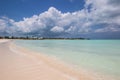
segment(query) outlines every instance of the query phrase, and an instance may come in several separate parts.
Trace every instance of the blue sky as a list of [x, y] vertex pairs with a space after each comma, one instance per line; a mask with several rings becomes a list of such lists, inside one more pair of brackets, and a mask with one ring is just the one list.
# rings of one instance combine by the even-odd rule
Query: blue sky
[[23, 36], [30, 35], [28, 36], [33, 36], [52, 37], [85, 37], [97, 39], [119, 39], [120, 37], [120, 4], [120, 0], [73, 0], [1, 0], [0, 3], [0, 35], [2, 36], [6, 35]]
[[30, 17], [36, 14], [39, 14], [49, 9], [49, 7], [53, 6], [54, 7], [58, 9], [63, 12], [71, 12], [79, 10], [83, 8], [84, 6], [84, 0], [1, 0], [0, 3], [0, 16], [6, 16], [13, 19], [18, 21], [22, 19], [24, 18], [22, 17]]

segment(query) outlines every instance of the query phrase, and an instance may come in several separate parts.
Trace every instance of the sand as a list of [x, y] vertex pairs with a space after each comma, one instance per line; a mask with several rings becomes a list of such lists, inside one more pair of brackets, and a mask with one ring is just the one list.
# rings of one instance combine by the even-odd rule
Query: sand
[[3, 43], [9, 41], [11, 40], [4, 39], [0, 39], [0, 43]]
[[63, 63], [62, 62], [52, 58], [52, 57], [47, 56], [47, 55], [35, 53], [30, 51], [23, 48], [21, 48], [13, 44], [11, 41], [7, 40], [0, 40], [0, 80], [102, 80], [100, 79], [95, 79], [86, 73], [87, 72], [81, 71], [77, 71], [77, 69], [74, 69], [68, 65]]

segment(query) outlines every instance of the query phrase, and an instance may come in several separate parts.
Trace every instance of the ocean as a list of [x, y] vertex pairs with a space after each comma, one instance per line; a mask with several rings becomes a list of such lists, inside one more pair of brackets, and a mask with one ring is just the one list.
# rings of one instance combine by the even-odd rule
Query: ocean
[[61, 60], [74, 66], [77, 68], [82, 67], [87, 69], [92, 70], [99, 73], [114, 77], [115, 80], [116, 80], [120, 79], [120, 40], [18, 40], [14, 41], [14, 43], [20, 46], [27, 48], [31, 50], [52, 56], [56, 57]]

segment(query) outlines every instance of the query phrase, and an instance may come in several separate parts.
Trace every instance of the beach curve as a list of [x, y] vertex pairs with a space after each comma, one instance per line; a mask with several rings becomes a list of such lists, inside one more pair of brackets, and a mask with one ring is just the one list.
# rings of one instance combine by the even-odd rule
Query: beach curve
[[78, 73], [69, 67], [64, 65], [63, 64], [52, 59], [42, 54], [34, 54], [34, 53], [21, 48], [17, 49], [19, 48], [12, 43], [13, 42], [6, 40], [8, 41], [1, 41], [0, 44], [0, 80], [89, 80], [87, 79], [91, 80], [93, 80], [89, 78], [84, 75], [79, 75], [79, 73]]

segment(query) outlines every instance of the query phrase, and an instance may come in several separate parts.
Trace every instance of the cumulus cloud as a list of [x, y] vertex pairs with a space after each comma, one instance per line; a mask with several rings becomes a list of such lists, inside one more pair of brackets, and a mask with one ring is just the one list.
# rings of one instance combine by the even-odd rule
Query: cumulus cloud
[[[46, 11], [38, 15], [33, 15], [32, 17], [28, 18], [23, 18], [23, 20], [17, 22], [13, 20], [6, 17], [4, 17], [0, 18], [0, 33], [15, 34], [21, 35], [24, 34], [34, 35], [45, 36], [62, 36], [66, 35], [73, 36], [81, 34], [94, 33], [111, 32], [119, 32], [120, 30], [120, 7], [118, 3], [120, 3], [120, 1], [118, 0], [85, 0], [84, 8], [75, 12], [71, 12], [63, 13], [55, 8], [53, 7], [51, 7]], [[100, 25], [102, 26], [97, 26]]]
[[64, 31], [65, 30], [61, 27], [56, 26], [52, 28], [51, 31], [56, 33], [60, 33]]
[[14, 20], [10, 19], [6, 17], [1, 17], [0, 20], [0, 33], [4, 33], [2, 34], [7, 33], [9, 34], [12, 30], [13, 33], [12, 28], [14, 28], [13, 23], [14, 25]]

